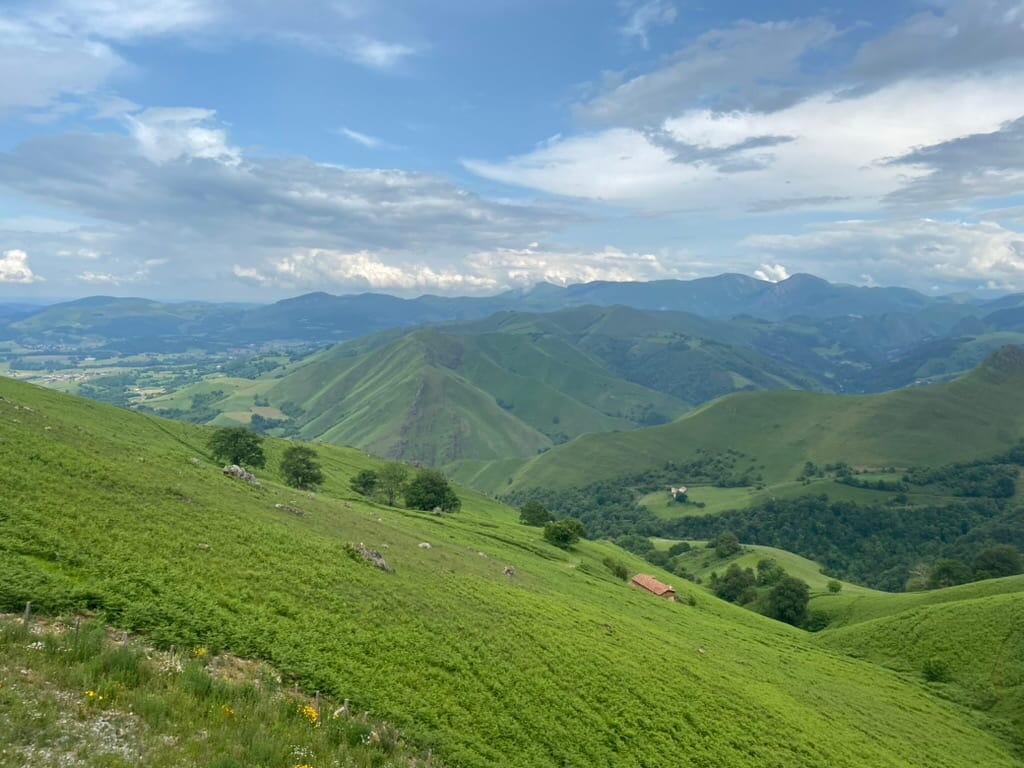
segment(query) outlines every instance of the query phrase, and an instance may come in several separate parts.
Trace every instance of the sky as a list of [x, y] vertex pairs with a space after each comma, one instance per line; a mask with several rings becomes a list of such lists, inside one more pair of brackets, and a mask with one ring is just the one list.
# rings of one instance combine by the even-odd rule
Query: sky
[[734, 271], [776, 282], [801, 271], [856, 285], [905, 285], [928, 293], [1024, 291], [1024, 0], [900, 0], [839, 3], [667, 0], [1, 0], [0, 5], [0, 299], [103, 295], [264, 302], [305, 292], [486, 295], [548, 281], [684, 279]]

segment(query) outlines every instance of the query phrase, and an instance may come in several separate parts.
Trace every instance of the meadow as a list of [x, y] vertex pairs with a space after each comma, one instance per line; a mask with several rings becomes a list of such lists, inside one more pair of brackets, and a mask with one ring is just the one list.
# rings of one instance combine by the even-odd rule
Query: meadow
[[[442, 517], [371, 503], [347, 488], [353, 475], [381, 462], [355, 450], [317, 445], [328, 482], [312, 497], [274, 481], [285, 441], [267, 441], [268, 465], [257, 488], [224, 476], [205, 451], [209, 429], [142, 415], [0, 378], [0, 610], [20, 611], [27, 601], [50, 615], [88, 611], [160, 649], [202, 647], [274, 664], [288, 686], [321, 692], [395, 726], [418, 755], [431, 751], [453, 766], [563, 766], [1016, 766], [1022, 758], [998, 717], [941, 697], [923, 680], [820, 645], [820, 639], [712, 598], [696, 585], [677, 583], [683, 603], [661, 601], [618, 580], [601, 561], [609, 556], [668, 581], [673, 577], [606, 542], [583, 541], [567, 552], [543, 542], [539, 530], [520, 525], [513, 509], [463, 489], [463, 511]], [[388, 574], [351, 555], [350, 543], [379, 549], [395, 571]], [[294, 767], [270, 756], [256, 765]]]

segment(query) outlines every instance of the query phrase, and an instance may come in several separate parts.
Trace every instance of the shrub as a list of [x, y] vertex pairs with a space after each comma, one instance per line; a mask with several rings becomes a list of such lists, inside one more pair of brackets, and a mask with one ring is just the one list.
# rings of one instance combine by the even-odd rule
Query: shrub
[[376, 472], [371, 469], [363, 469], [352, 480], [350, 484], [351, 489], [365, 496], [372, 495], [378, 484], [378, 476]]
[[804, 581], [795, 577], [786, 577], [771, 589], [768, 598], [768, 615], [780, 621], [798, 626], [803, 622], [806, 616], [809, 599], [809, 587]]
[[601, 562], [618, 578], [625, 581], [628, 578], [629, 572], [626, 564], [607, 555]]
[[831, 618], [827, 612], [815, 610], [808, 613], [802, 627], [809, 632], [817, 632], [823, 630], [829, 625]]
[[950, 676], [950, 671], [946, 661], [936, 657], [933, 657], [926, 660], [923, 665], [922, 670], [925, 680], [929, 682], [945, 682], [949, 680]]
[[835, 594], [839, 593], [842, 589], [842, 584], [839, 580], [833, 579], [827, 583], [827, 588], [830, 593]]
[[586, 535], [586, 529], [580, 521], [570, 518], [562, 520], [550, 522], [545, 526], [543, 535], [545, 540], [554, 545], [567, 550], [580, 539]]
[[690, 551], [692, 547], [687, 541], [680, 541], [672, 545], [668, 550], [669, 556], [674, 557]]

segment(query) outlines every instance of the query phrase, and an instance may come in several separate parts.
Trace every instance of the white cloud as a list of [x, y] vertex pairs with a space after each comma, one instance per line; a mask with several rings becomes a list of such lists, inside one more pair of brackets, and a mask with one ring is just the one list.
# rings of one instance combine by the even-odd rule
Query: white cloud
[[645, 49], [649, 46], [648, 34], [653, 27], [670, 25], [676, 20], [677, 10], [670, 0], [645, 0], [641, 2], [634, 0], [620, 0], [619, 6], [621, 11], [627, 15], [627, 21], [622, 27], [622, 33], [628, 38], [636, 38]]
[[394, 68], [404, 60], [418, 52], [416, 48], [401, 43], [391, 43], [364, 36], [357, 36], [341, 48], [353, 61], [375, 69], [386, 70]]
[[272, 265], [272, 271], [264, 272], [236, 265], [232, 270], [237, 277], [253, 280], [261, 284], [271, 283], [288, 287], [305, 288], [329, 285], [352, 287], [359, 286], [375, 290], [418, 291], [438, 290], [443, 292], [460, 291], [466, 292], [493, 291], [498, 285], [491, 279], [477, 275], [461, 273], [450, 269], [437, 269], [427, 264], [411, 262], [386, 263], [380, 255], [368, 251], [348, 252], [329, 249], [314, 248], [295, 252]]
[[561, 285], [604, 280], [611, 281], [634, 281], [680, 277], [679, 271], [665, 265], [659, 256], [648, 253], [628, 253], [612, 246], [596, 251], [551, 250], [542, 248], [535, 242], [524, 248], [501, 248], [473, 253], [465, 259], [474, 272], [485, 275], [502, 287], [528, 286], [542, 281]]
[[688, 110], [663, 122], [657, 134], [630, 128], [615, 128], [546, 143], [529, 153], [499, 162], [465, 161], [466, 168], [487, 178], [552, 193], [655, 209], [730, 212], [777, 208], [780, 201], [809, 202], [828, 209], [868, 209], [926, 172], [919, 168], [887, 162], [920, 147], [992, 130], [1024, 113], [1024, 96], [1019, 77], [990, 75], [949, 80], [908, 80], [852, 98], [838, 98], [834, 92], [823, 92], [775, 112], [740, 111], [720, 113], [705, 109]]
[[216, 112], [211, 110], [191, 108], [152, 108], [127, 118], [133, 135], [138, 143], [141, 153], [154, 164], [162, 164], [182, 158], [215, 160], [228, 165], [237, 165], [241, 160], [241, 151], [228, 144], [226, 131], [211, 124]]
[[381, 139], [367, 134], [356, 131], [347, 127], [342, 127], [339, 132], [347, 138], [363, 146], [371, 149], [390, 148], [389, 144]]
[[760, 269], [755, 270], [754, 275], [757, 279], [773, 283], [780, 282], [789, 278], [790, 276], [786, 267], [780, 264], [762, 264]]
[[17, 249], [3, 251], [0, 260], [0, 283], [27, 284], [42, 280], [39, 276], [35, 275], [28, 265], [28, 257], [25, 251]]
[[745, 238], [739, 246], [758, 258], [775, 260], [781, 258], [800, 271], [823, 271], [832, 278], [858, 283], [871, 282], [929, 287], [935, 283], [950, 286], [977, 285], [1008, 290], [1024, 290], [1024, 233], [1005, 228], [994, 222], [974, 223], [926, 219], [895, 221], [850, 220], [822, 225], [800, 234], [758, 235]]
[[39, 26], [66, 36], [95, 37], [108, 40], [125, 41], [138, 38], [180, 33], [207, 26], [217, 21], [225, 3], [214, 0], [43, 0], [31, 5], [31, 17]]

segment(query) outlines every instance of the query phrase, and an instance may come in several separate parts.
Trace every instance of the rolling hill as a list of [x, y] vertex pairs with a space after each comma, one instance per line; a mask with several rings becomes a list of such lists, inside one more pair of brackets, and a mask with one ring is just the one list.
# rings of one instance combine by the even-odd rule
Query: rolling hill
[[[328, 446], [319, 447], [328, 482], [315, 497], [283, 487], [272, 481], [285, 442], [268, 440], [269, 469], [258, 488], [225, 477], [204, 453], [208, 429], [146, 416], [0, 378], [0, 611], [20, 611], [28, 599], [41, 611], [64, 612], [85, 608], [163, 648], [201, 646], [266, 660], [308, 691], [319, 689], [397, 725], [406, 739], [453, 765], [544, 768], [548, 766], [878, 766], [1019, 766], [1021, 753], [997, 717], [949, 701], [919, 680], [819, 645], [819, 639], [709, 597], [692, 585], [680, 584], [681, 605], [660, 601], [615, 579], [600, 561], [609, 556], [668, 580], [669, 576], [604, 542], [583, 542], [567, 553], [542, 542], [537, 530], [518, 525], [513, 511], [465, 491], [462, 513], [440, 517], [370, 503], [347, 489], [352, 475], [377, 463], [360, 452]], [[348, 542], [362, 542], [383, 552], [395, 571], [388, 574], [346, 554]], [[312, 754], [309, 765], [327, 764], [327, 756]]]
[[995, 353], [975, 371], [947, 384], [906, 389], [875, 395], [851, 396], [791, 391], [742, 393], [718, 399], [666, 425], [619, 433], [585, 435], [514, 467], [507, 462], [494, 467], [466, 466], [459, 476], [490, 492], [535, 487], [563, 488], [637, 472], [694, 457], [698, 449], [721, 451], [738, 448], [755, 459], [768, 483], [795, 478], [805, 461], [871, 466], [939, 465], [993, 453], [1010, 446], [1024, 435], [1024, 349], [1010, 345]]

